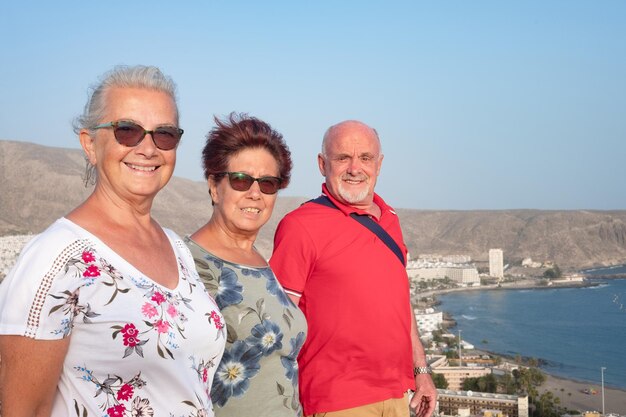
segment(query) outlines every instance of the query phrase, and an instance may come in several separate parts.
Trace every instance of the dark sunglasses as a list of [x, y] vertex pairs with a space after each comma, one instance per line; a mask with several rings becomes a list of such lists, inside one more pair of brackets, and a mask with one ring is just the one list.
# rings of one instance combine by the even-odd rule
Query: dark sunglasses
[[237, 191], [248, 191], [254, 182], [258, 182], [260, 191], [265, 194], [275, 194], [280, 188], [282, 182], [281, 178], [270, 176], [255, 178], [247, 174], [240, 172], [224, 172], [213, 175], [220, 176], [228, 176], [230, 187]]
[[170, 150], [175, 148], [179, 142], [184, 131], [178, 127], [170, 126], [166, 126], [158, 127], [153, 130], [146, 130], [141, 126], [133, 122], [127, 121], [117, 121], [102, 124], [95, 126], [94, 129], [109, 128], [113, 128], [114, 137], [118, 143], [124, 146], [131, 147], [139, 145], [146, 135], [150, 134], [156, 147], [162, 150]]

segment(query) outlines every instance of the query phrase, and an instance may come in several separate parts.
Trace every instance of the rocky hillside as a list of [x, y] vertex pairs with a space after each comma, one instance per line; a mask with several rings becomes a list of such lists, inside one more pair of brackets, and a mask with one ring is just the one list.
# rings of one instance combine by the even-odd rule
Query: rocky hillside
[[[0, 141], [0, 236], [36, 233], [40, 232], [56, 219], [64, 215], [83, 201], [91, 193], [91, 187], [85, 188], [82, 179], [85, 169], [85, 161], [81, 150], [54, 148], [24, 142]], [[206, 183], [174, 177], [156, 198], [152, 214], [163, 226], [173, 229], [181, 235], [191, 233], [208, 220], [212, 211]], [[273, 234], [279, 220], [283, 215], [303, 202], [305, 198], [280, 197], [273, 216], [256, 243], [267, 257], [271, 253]]]
[[626, 262], [626, 211], [553, 211], [531, 210], [471, 211], [431, 211], [399, 210], [404, 229], [406, 242], [410, 242], [410, 249], [422, 253], [466, 253], [478, 260], [487, 260], [488, 248], [503, 248], [506, 262], [514, 264], [527, 257], [541, 262], [551, 260], [566, 268], [578, 268], [596, 265], [607, 265], [620, 264]]
[[[515, 263], [528, 256], [538, 261], [553, 260], [564, 269], [626, 263], [626, 211], [553, 211], [531, 210], [471, 211], [430, 211], [399, 209], [398, 213], [404, 228], [406, 242], [413, 257], [421, 253], [454, 254], [468, 254], [478, 260], [486, 260], [488, 249], [496, 247], [504, 250], [506, 263]], [[48, 147], [22, 142], [0, 141], [0, 235], [37, 233], [84, 200], [90, 191], [83, 186], [81, 179], [84, 169], [82, 151]], [[182, 234], [190, 233], [206, 221], [212, 212], [205, 184], [174, 177], [156, 199], [153, 213], [160, 223]], [[301, 204], [307, 198], [279, 197], [274, 215], [259, 237], [257, 245], [266, 256], [270, 255], [273, 235], [277, 223], [284, 214]], [[385, 196], [389, 202], [393, 202], [393, 196]]]

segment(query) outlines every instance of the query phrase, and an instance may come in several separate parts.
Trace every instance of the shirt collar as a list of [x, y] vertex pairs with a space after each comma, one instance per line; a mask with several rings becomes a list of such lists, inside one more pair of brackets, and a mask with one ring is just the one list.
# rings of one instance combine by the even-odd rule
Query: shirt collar
[[[343, 203], [334, 198], [328, 190], [325, 182], [322, 186], [322, 193], [328, 197], [347, 217], [352, 213], [355, 213], [361, 215], [370, 215], [367, 211], [360, 209], [354, 207]], [[381, 211], [381, 217], [385, 215], [388, 212], [396, 216], [396, 212], [389, 206], [385, 202], [378, 194], [374, 193], [374, 197], [373, 200], [376, 205], [378, 205]]]

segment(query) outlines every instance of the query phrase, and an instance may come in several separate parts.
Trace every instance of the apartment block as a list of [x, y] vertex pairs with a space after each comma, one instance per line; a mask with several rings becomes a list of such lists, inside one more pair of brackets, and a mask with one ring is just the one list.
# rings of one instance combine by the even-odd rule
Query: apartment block
[[503, 253], [502, 249], [489, 249], [489, 276], [497, 278], [504, 278], [504, 272]]
[[528, 404], [528, 396], [522, 396], [486, 393], [467, 391], [459, 391], [438, 389], [438, 401], [436, 413], [442, 416], [472, 416], [495, 417], [529, 417]]
[[433, 373], [443, 375], [448, 383], [448, 389], [453, 390], [460, 390], [462, 387], [463, 381], [468, 378], [477, 378], [491, 374], [490, 368], [475, 366], [441, 366], [433, 369]]

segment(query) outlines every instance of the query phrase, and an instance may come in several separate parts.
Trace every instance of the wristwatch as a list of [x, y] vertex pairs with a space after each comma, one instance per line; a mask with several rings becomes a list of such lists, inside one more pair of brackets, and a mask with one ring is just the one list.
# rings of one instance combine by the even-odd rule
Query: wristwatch
[[432, 374], [432, 368], [429, 366], [424, 366], [422, 367], [414, 367], [413, 370], [414, 376], [416, 376], [419, 374]]

